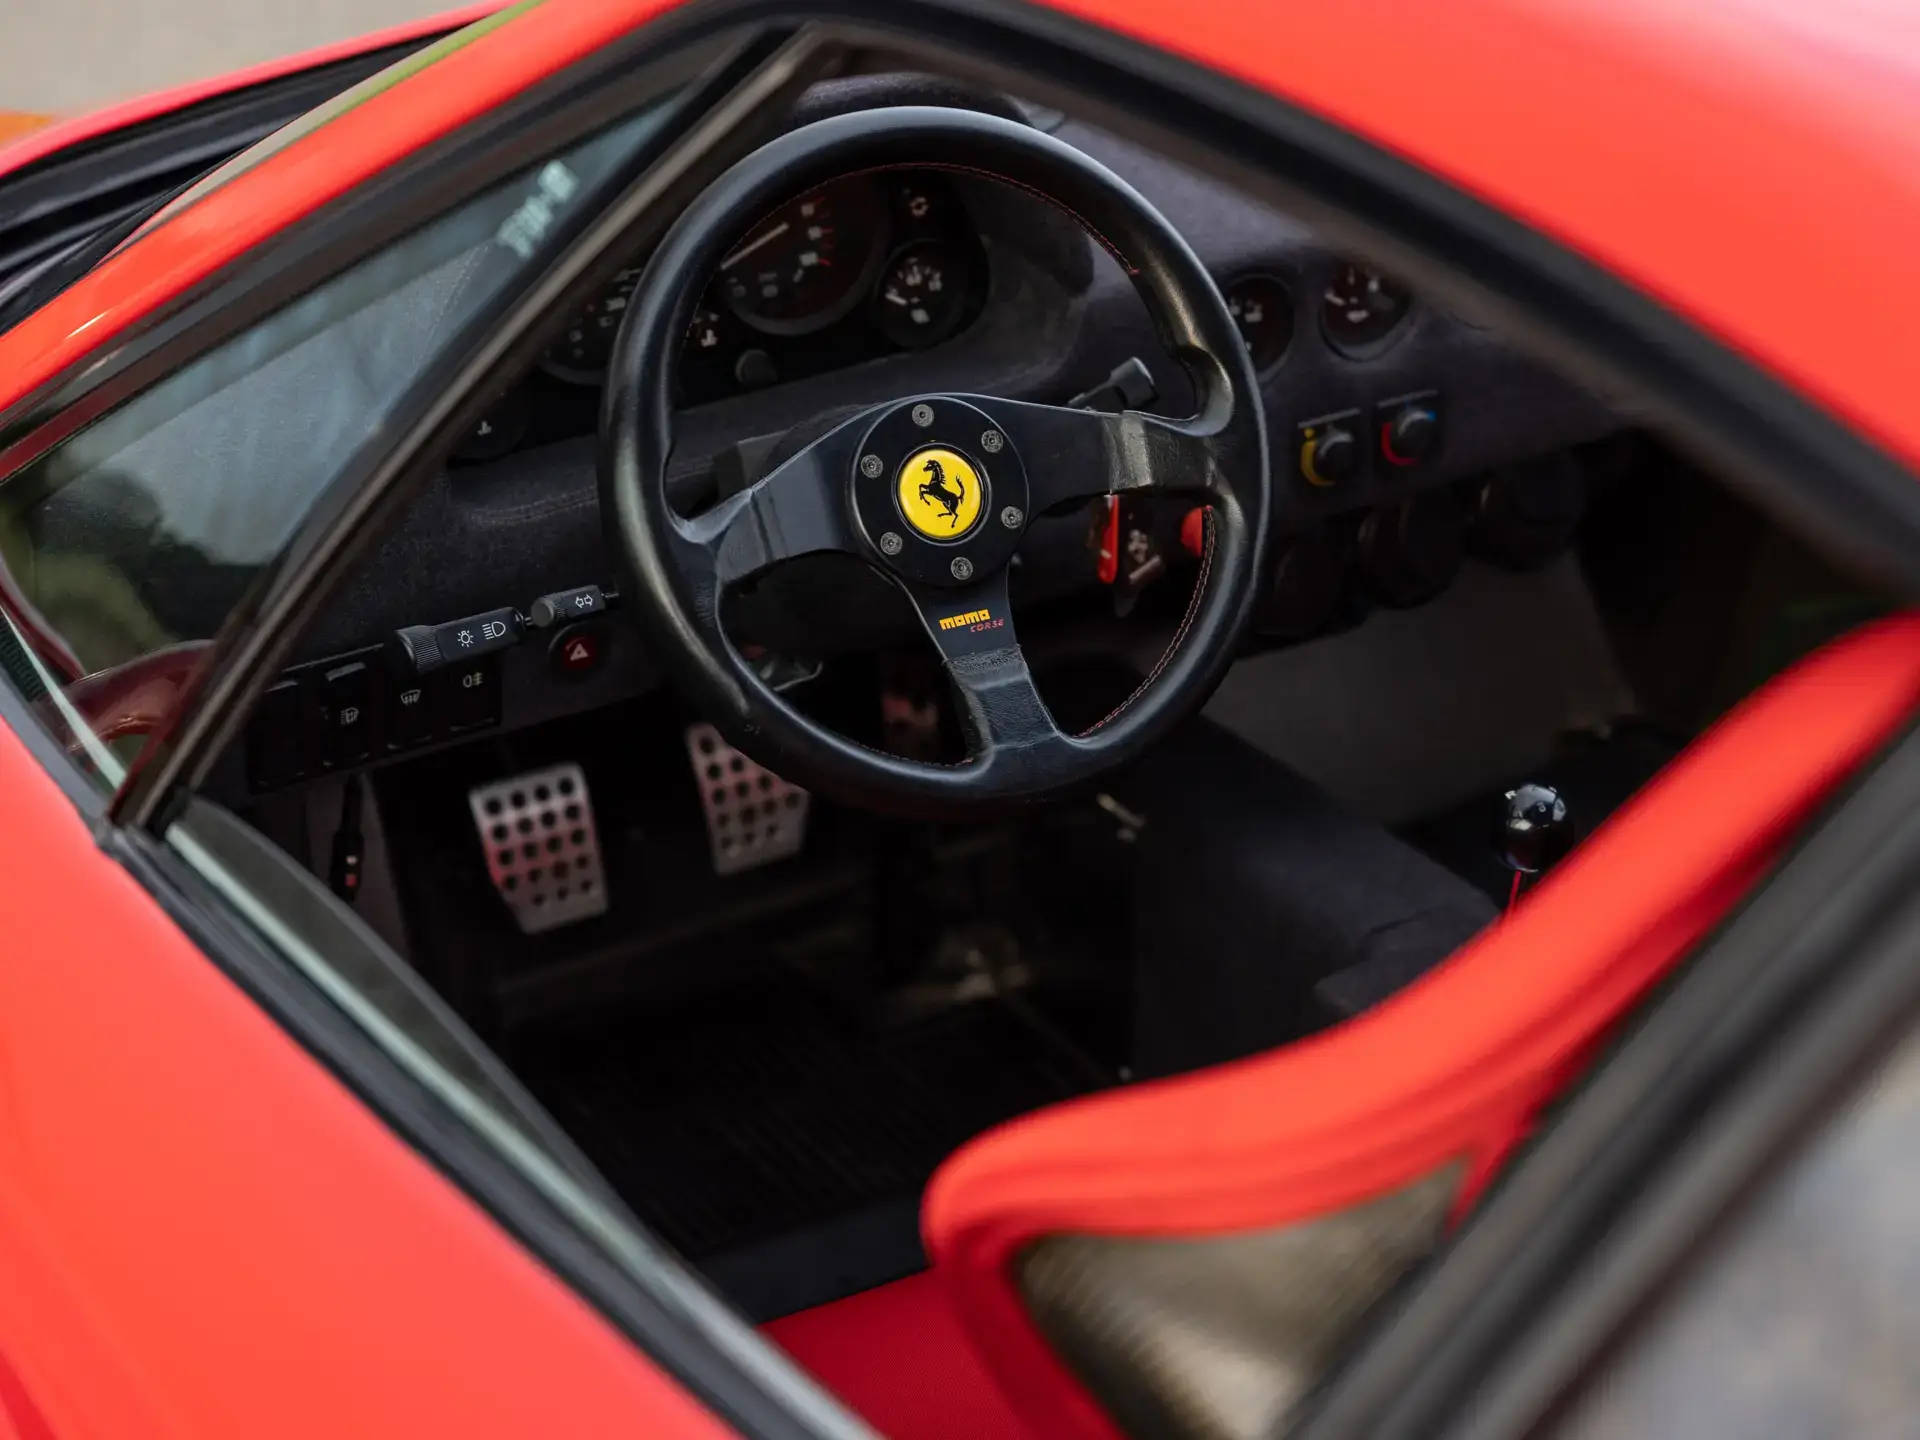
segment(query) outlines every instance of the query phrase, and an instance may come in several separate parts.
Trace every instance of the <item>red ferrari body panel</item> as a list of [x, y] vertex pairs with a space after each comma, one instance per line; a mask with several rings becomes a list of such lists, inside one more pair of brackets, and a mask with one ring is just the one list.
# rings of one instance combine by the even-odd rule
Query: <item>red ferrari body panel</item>
[[43, 1440], [112, 1440], [163, 1435], [204, 1437], [549, 1436], [610, 1432], [696, 1438], [730, 1433], [650, 1365], [626, 1341], [378, 1120], [219, 971], [119, 866], [102, 855], [85, 820], [16, 736], [0, 728], [0, 1140], [0, 1434]]
[[[411, 1150], [227, 980], [114, 862], [18, 738], [0, 730], [0, 1341], [0, 1418], [24, 1436], [708, 1435], [724, 1430]], [[1416, 7], [1397, 0], [1055, 0], [1056, 4], [1319, 112], [1553, 235], [1722, 337], [1910, 462], [1920, 463], [1920, 412], [1910, 403], [1908, 352], [1920, 313], [1920, 13], [1854, 0], [1805, 9], [1787, 0], [1456, 0]], [[671, 6], [674, 0], [548, 0], [449, 43], [449, 53], [208, 193], [0, 338], [0, 406], [13, 402], [312, 209]]]

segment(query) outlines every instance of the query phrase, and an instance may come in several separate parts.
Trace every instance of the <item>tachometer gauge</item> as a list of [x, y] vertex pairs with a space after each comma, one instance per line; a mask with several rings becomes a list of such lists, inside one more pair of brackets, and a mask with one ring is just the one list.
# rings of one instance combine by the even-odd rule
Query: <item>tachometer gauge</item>
[[1322, 329], [1332, 347], [1347, 354], [1368, 350], [1386, 338], [1407, 314], [1411, 302], [1408, 290], [1383, 275], [1355, 262], [1338, 263], [1325, 291], [1322, 303]]
[[805, 334], [828, 325], [850, 311], [865, 291], [879, 260], [879, 239], [882, 229], [881, 207], [871, 182], [848, 178], [796, 199], [764, 220], [720, 260], [719, 292], [733, 312], [749, 325], [773, 336]]
[[968, 288], [961, 267], [949, 246], [938, 242], [921, 242], [902, 249], [887, 266], [876, 288], [876, 319], [886, 337], [905, 348], [920, 348], [932, 345], [952, 333], [963, 313]]

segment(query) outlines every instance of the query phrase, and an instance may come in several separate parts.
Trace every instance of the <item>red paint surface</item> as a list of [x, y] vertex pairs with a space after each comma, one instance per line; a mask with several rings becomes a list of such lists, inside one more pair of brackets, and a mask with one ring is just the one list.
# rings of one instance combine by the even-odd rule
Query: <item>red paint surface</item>
[[0, 1265], [0, 1433], [92, 1440], [159, 1436], [230, 1440], [607, 1435], [717, 1437], [728, 1433], [381, 1123], [212, 966], [127, 875], [99, 852], [85, 822], [10, 730], [0, 729]]
[[1275, 1228], [1355, 1205], [1464, 1159], [1470, 1190], [1484, 1184], [1549, 1100], [1623, 1016], [1746, 894], [1816, 807], [1904, 724], [1920, 700], [1920, 615], [1872, 627], [1831, 647], [1764, 687], [1688, 749], [1498, 923], [1422, 979], [1356, 1020], [1262, 1056], [1175, 1079], [1108, 1092], [1017, 1120], [962, 1149], [933, 1179], [922, 1214], [928, 1251], [975, 1345], [1040, 1435], [1110, 1440], [1111, 1426], [1038, 1336], [1011, 1279], [1012, 1258], [1034, 1238], [1057, 1233], [1186, 1236]]

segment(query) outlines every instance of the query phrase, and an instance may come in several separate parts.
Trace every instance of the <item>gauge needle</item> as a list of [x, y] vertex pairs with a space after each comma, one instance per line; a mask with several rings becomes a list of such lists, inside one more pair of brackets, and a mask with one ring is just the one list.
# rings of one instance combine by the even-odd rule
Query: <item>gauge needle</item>
[[731, 255], [722, 260], [720, 268], [724, 270], [730, 269], [739, 262], [779, 237], [790, 229], [790, 222], [784, 221], [747, 243]]

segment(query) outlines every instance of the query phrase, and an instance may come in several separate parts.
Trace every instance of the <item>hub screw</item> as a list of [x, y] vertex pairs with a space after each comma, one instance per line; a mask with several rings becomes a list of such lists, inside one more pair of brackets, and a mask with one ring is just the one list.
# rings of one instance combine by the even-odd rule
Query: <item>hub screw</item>
[[956, 580], [964, 581], [970, 578], [974, 572], [974, 565], [966, 556], [958, 556], [953, 559], [950, 566], [951, 573]]
[[994, 429], [989, 429], [982, 434], [981, 441], [982, 449], [987, 453], [992, 454], [997, 453], [1003, 448], [1004, 438], [1000, 432]]
[[918, 427], [925, 428], [932, 425], [934, 416], [931, 406], [923, 403], [914, 406], [911, 412], [912, 423]]
[[886, 532], [880, 537], [879, 546], [883, 554], [890, 556], [898, 555], [902, 551], [904, 542], [901, 536], [894, 532]]
[[883, 473], [884, 463], [877, 454], [868, 454], [860, 460], [859, 467], [862, 474], [869, 478], [877, 478]]
[[1003, 526], [1009, 529], [1018, 529], [1022, 523], [1024, 518], [1022, 510], [1013, 506], [1007, 506], [1001, 511], [1000, 518]]

